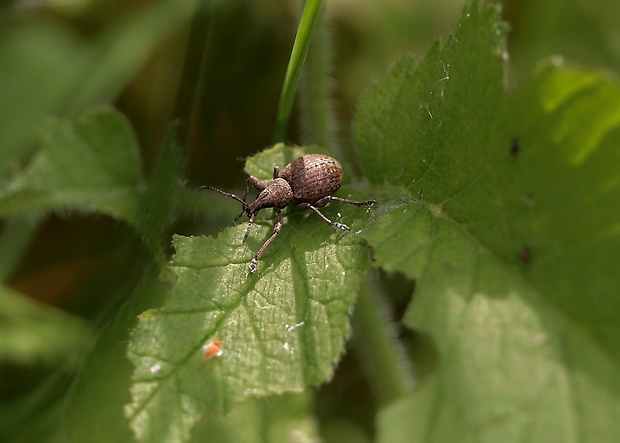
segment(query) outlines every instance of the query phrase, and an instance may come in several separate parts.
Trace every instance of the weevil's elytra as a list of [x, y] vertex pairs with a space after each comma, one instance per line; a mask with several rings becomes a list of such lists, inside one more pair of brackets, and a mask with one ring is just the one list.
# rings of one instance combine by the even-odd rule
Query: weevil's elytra
[[[243, 240], [244, 244], [249, 234], [255, 216], [262, 209], [273, 208], [276, 213], [273, 233], [254, 256], [249, 265], [250, 274], [257, 270], [258, 261], [266, 249], [279, 233], [283, 225], [281, 210], [291, 203], [300, 209], [310, 209], [325, 222], [335, 228], [343, 231], [350, 230], [348, 226], [337, 222], [332, 222], [317, 209], [332, 201], [359, 206], [371, 206], [375, 204], [375, 200], [361, 201], [349, 200], [331, 195], [339, 189], [342, 183], [343, 175], [342, 168], [339, 162], [333, 158], [322, 154], [307, 154], [291, 162], [281, 172], [278, 166], [274, 167], [273, 180], [266, 184], [254, 176], [249, 176], [246, 181], [243, 198], [207, 185], [201, 188], [213, 190], [236, 200], [242, 204], [242, 211], [237, 218], [241, 217], [245, 213], [250, 221]], [[248, 205], [246, 201], [250, 184], [260, 192], [253, 203]]]
[[279, 177], [287, 181], [290, 185], [296, 202], [305, 202], [312, 203], [325, 196], [330, 195], [337, 191], [341, 185], [343, 177], [342, 167], [339, 162], [331, 157], [320, 154], [308, 154], [293, 161], [280, 172]]

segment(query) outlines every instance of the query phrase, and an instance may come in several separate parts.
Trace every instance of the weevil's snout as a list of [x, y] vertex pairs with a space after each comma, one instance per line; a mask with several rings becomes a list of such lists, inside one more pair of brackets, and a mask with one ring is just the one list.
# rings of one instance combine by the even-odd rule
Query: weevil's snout
[[256, 208], [255, 209], [254, 204], [250, 205], [248, 205], [245, 209], [245, 213], [247, 217], [249, 220], [253, 220], [254, 218], [257, 214], [262, 208]]
[[267, 208], [285, 208], [288, 204], [292, 202], [294, 198], [292, 189], [287, 181], [281, 178], [276, 178], [267, 185], [260, 193], [252, 204], [248, 208], [248, 216], [251, 214], [256, 215], [261, 210]]

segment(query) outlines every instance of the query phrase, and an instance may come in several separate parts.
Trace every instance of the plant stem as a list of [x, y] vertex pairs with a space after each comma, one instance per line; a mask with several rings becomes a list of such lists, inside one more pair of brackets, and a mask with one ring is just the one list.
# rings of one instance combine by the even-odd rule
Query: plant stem
[[277, 113], [273, 139], [274, 143], [284, 141], [284, 134], [291, 112], [304, 61], [311, 41], [314, 28], [319, 17], [323, 4], [323, 0], [307, 0], [304, 7], [297, 33], [293, 46], [281, 94]]
[[333, 110], [331, 98], [332, 85], [330, 76], [331, 50], [331, 38], [327, 22], [325, 18], [326, 13], [324, 8], [321, 12], [322, 17], [316, 25], [312, 41], [309, 48], [301, 79], [299, 92], [302, 133], [302, 144], [318, 144], [328, 148], [333, 152], [337, 153], [338, 147], [336, 136], [336, 121]]
[[354, 333], [353, 338], [357, 353], [369, 378], [375, 396], [380, 404], [384, 405], [404, 396], [414, 388], [415, 382], [410, 363], [396, 336], [393, 323], [388, 312], [387, 306], [383, 303], [379, 287], [375, 277], [371, 273], [367, 278], [367, 283], [362, 285], [353, 318]]

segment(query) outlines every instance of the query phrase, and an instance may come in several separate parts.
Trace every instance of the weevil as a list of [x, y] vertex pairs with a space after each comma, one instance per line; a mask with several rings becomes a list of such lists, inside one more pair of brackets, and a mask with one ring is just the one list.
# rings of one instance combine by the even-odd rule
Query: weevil
[[[337, 197], [332, 195], [341, 187], [343, 176], [342, 166], [337, 160], [329, 156], [321, 154], [307, 154], [292, 161], [282, 171], [275, 165], [272, 182], [266, 183], [251, 175], [246, 179], [243, 197], [209, 186], [204, 186], [200, 189], [209, 189], [231, 198], [242, 204], [242, 210], [235, 220], [246, 214], [249, 221], [242, 243], [246, 242], [255, 217], [262, 209], [273, 208], [276, 213], [272, 234], [253, 257], [249, 265], [250, 274], [256, 273], [259, 259], [281, 231], [283, 224], [282, 210], [289, 205], [293, 205], [300, 209], [310, 209], [325, 222], [334, 228], [344, 231], [351, 230], [347, 225], [330, 220], [317, 209], [323, 207], [331, 201], [335, 201], [360, 207], [373, 205], [377, 202], [373, 200], [357, 201]], [[245, 203], [250, 185], [260, 192], [252, 204]]]

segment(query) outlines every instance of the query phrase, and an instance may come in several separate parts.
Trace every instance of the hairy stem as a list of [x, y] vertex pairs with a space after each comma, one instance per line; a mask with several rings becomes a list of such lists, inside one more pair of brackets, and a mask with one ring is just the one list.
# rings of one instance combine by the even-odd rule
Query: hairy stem
[[333, 110], [331, 97], [332, 83], [330, 75], [331, 63], [331, 37], [329, 27], [325, 17], [326, 13], [324, 8], [321, 12], [321, 18], [316, 25], [313, 38], [309, 48], [300, 84], [300, 103], [302, 131], [302, 144], [317, 144], [327, 147], [338, 155], [338, 147], [336, 135], [336, 121]]
[[404, 396], [413, 389], [415, 382], [410, 363], [396, 335], [395, 329], [387, 307], [382, 300], [381, 290], [375, 276], [369, 273], [367, 281], [361, 288], [353, 319], [354, 333], [353, 339], [357, 353], [370, 380], [373, 391], [379, 403], [385, 404]]

